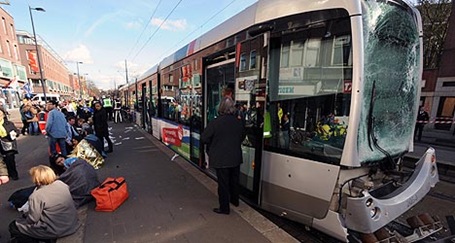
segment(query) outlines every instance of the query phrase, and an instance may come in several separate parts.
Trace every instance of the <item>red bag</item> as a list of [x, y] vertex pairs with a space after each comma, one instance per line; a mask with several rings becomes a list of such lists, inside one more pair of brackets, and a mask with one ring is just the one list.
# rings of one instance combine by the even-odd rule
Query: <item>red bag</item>
[[108, 212], [116, 210], [129, 196], [125, 179], [122, 177], [114, 178], [108, 177], [100, 186], [96, 188], [91, 191], [91, 195], [96, 199], [96, 206], [95, 211], [104, 211]]

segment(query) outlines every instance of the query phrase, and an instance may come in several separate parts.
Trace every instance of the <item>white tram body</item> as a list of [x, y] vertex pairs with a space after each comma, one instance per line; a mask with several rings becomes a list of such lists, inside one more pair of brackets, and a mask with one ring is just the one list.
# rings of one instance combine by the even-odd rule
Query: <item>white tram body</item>
[[[153, 134], [159, 138], [163, 128], [173, 129], [178, 126], [184, 132], [182, 143], [187, 147], [171, 147], [204, 169], [210, 165], [205, 163], [203, 149], [199, 144], [199, 136], [205, 125], [216, 116], [215, 107], [226, 87], [232, 87], [237, 102], [245, 107], [245, 123], [249, 133], [243, 146], [244, 154], [241, 182], [252, 202], [267, 210], [318, 229], [345, 242], [351, 232], [366, 234], [377, 231], [407, 211], [424, 197], [438, 181], [434, 149], [430, 148], [418, 162], [411, 174], [401, 172], [402, 156], [412, 150], [414, 129], [418, 106], [422, 68], [422, 29], [420, 15], [414, 7], [402, 0], [260, 0], [163, 60], [140, 78], [138, 82], [143, 88], [142, 101], [150, 100], [159, 112], [149, 118], [149, 124], [159, 124], [159, 129], [153, 128]], [[175, 105], [162, 108], [159, 97], [167, 97], [175, 95]], [[284, 128], [286, 121], [291, 124], [289, 131]]]

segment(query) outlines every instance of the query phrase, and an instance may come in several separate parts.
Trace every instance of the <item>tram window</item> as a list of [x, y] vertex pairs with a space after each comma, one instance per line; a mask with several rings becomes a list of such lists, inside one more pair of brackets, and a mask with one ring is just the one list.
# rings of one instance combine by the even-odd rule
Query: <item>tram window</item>
[[276, 152], [333, 164], [338, 164], [341, 158], [348, 127], [347, 127], [349, 115], [350, 98], [350, 94], [332, 94], [320, 96], [290, 100], [282, 100], [269, 103], [267, 110], [270, 116], [270, 120], [265, 122], [270, 122], [271, 136], [265, 140], [265, 149]]
[[271, 136], [265, 139], [265, 149], [276, 152], [323, 162], [335, 164], [340, 162], [347, 132], [351, 100], [351, 94], [344, 91], [343, 87], [352, 80], [352, 51], [350, 19], [346, 17], [328, 21], [318, 27], [292, 32], [277, 32], [270, 45], [269, 77], [268, 90], [269, 103], [266, 109], [270, 116], [269, 126]]
[[331, 26], [330, 32], [324, 28], [312, 29], [305, 31], [281, 35], [273, 39], [271, 45], [269, 95], [270, 101], [334, 94], [343, 92], [344, 83], [352, 81], [352, 49], [350, 23], [349, 18], [343, 18], [326, 24], [326, 26]]
[[250, 65], [249, 69], [252, 70], [250, 69], [255, 69], [256, 67], [256, 52], [254, 49], [252, 52], [251, 50], [250, 57]]

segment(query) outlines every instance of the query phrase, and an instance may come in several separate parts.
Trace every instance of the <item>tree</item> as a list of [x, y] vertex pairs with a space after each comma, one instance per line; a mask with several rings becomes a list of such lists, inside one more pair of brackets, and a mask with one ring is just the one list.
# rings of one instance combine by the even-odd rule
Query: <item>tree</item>
[[448, 25], [448, 20], [451, 14], [452, 0], [419, 0], [417, 6], [422, 16], [423, 30], [423, 47], [424, 68], [427, 69], [439, 67], [440, 62], [445, 40], [449, 26]]
[[87, 80], [87, 88], [88, 92], [91, 96], [95, 95], [98, 96], [100, 95], [100, 91], [93, 81], [91, 80]]

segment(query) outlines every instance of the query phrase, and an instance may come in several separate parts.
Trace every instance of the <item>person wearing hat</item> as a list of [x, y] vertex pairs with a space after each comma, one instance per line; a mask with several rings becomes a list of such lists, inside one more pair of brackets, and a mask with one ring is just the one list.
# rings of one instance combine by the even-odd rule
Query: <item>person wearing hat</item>
[[60, 148], [62, 155], [67, 156], [66, 146], [66, 142], [65, 140], [67, 136], [67, 122], [65, 117], [63, 113], [59, 111], [56, 107], [58, 105], [57, 101], [53, 100], [49, 100], [46, 105], [49, 112], [47, 118], [46, 126], [45, 129], [45, 133], [48, 137], [49, 141], [49, 146], [51, 154], [52, 155], [57, 153], [56, 146], [58, 144]]

